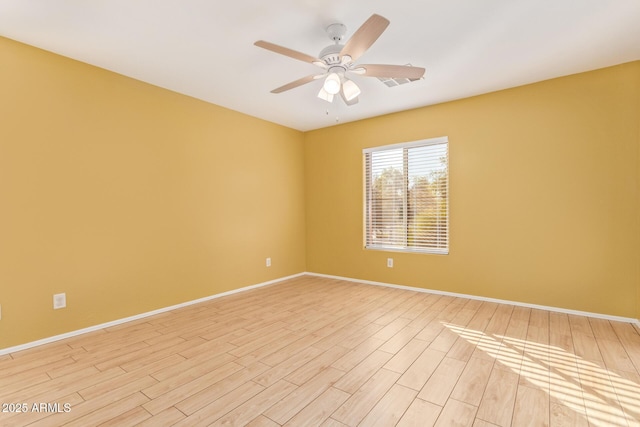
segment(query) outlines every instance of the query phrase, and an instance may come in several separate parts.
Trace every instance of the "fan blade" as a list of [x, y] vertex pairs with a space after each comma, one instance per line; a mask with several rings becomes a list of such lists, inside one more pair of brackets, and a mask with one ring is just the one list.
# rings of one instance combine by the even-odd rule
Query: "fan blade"
[[316, 65], [325, 64], [319, 59], [314, 57], [294, 50], [261, 40], [254, 42], [254, 45], [301, 61], [311, 63]]
[[343, 48], [340, 53], [341, 56], [347, 55], [351, 57], [352, 61], [356, 61], [379, 37], [386, 29], [390, 22], [385, 18], [379, 15], [374, 14], [356, 31]]
[[360, 74], [360, 69], [364, 69], [364, 73], [362, 75], [374, 77], [393, 78], [406, 78], [410, 80], [416, 80], [422, 78], [425, 72], [425, 69], [421, 67], [393, 65], [369, 64], [367, 65], [360, 65], [355, 69], [353, 71]]
[[310, 82], [318, 78], [323, 76], [324, 74], [318, 75], [310, 75], [284, 85], [275, 89], [270, 92], [272, 93], [280, 93], [292, 89]]

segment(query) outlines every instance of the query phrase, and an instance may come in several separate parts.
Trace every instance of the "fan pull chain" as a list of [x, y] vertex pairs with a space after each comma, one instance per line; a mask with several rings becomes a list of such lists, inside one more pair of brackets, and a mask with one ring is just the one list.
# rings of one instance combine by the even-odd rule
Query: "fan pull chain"
[[[339, 123], [340, 121], [339, 117], [340, 116], [336, 115], [335, 120], [336, 123]], [[328, 109], [327, 110], [326, 108], [325, 113], [328, 117], [329, 115], [330, 114]]]

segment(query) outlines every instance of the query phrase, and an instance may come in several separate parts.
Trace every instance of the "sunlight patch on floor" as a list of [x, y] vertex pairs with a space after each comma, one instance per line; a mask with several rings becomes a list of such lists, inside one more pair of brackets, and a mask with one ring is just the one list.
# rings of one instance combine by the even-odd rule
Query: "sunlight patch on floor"
[[521, 380], [548, 393], [552, 401], [555, 400], [588, 420], [590, 424], [598, 426], [640, 426], [640, 378], [636, 373], [615, 371], [606, 368], [602, 362], [598, 363], [581, 358], [559, 347], [529, 340], [518, 339], [504, 335], [488, 334], [455, 325], [444, 323], [446, 327], [496, 360], [501, 366], [509, 369], [521, 376]]

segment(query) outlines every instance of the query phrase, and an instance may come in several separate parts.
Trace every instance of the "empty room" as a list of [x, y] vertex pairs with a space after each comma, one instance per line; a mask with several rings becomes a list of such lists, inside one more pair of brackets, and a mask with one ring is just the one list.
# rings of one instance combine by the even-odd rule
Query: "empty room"
[[640, 426], [640, 16], [639, 0], [446, 1], [237, 1], [48, 1], [0, 0], [0, 426], [476, 426]]

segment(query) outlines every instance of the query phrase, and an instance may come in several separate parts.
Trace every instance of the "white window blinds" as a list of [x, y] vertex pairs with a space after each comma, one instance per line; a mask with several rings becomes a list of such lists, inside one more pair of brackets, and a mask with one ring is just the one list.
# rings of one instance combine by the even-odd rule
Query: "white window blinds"
[[367, 149], [364, 150], [365, 186], [365, 247], [371, 249], [386, 249], [447, 254], [449, 237], [448, 204], [448, 139], [444, 137], [427, 140]]

